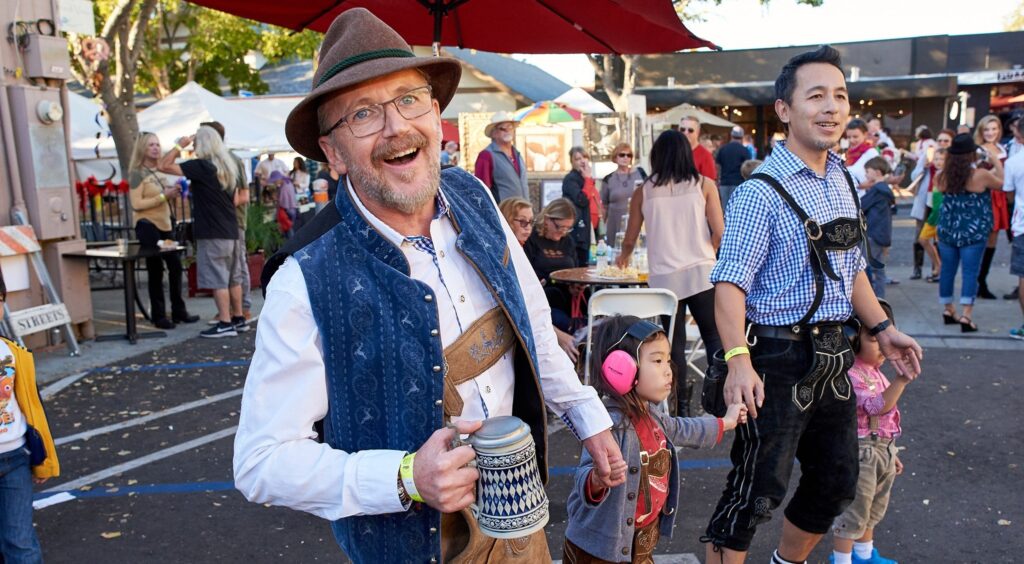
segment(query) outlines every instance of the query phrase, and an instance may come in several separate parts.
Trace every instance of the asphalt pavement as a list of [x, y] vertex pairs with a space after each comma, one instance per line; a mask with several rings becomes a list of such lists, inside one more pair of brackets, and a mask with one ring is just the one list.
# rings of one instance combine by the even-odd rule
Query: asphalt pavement
[[[128, 348], [100, 366], [41, 378], [58, 383], [44, 394], [51, 428], [59, 443], [62, 476], [37, 488], [35, 521], [47, 562], [344, 562], [326, 521], [298, 511], [249, 503], [231, 485], [232, 440], [255, 332], [232, 339], [208, 340], [187, 337], [173, 344], [146, 349]], [[889, 291], [902, 327], [919, 337], [927, 350], [921, 379], [910, 385], [901, 403], [904, 437], [898, 441], [907, 473], [897, 479], [888, 515], [876, 532], [876, 545], [884, 555], [906, 562], [972, 563], [1018, 562], [1024, 550], [1024, 504], [1020, 410], [1024, 390], [1024, 343], [1005, 338], [1006, 330], [1022, 318], [1015, 302], [979, 302], [976, 318], [984, 331], [966, 338], [941, 324], [934, 284], [909, 280], [910, 228], [898, 222], [890, 274], [901, 281]], [[681, 452], [682, 491], [675, 535], [659, 544], [660, 555], [704, 554], [699, 540], [728, 472], [729, 437], [716, 449]], [[580, 447], [567, 430], [551, 434], [550, 524], [546, 528], [553, 556], [559, 559], [566, 516], [565, 505]], [[781, 512], [760, 528], [751, 551], [750, 562], [766, 562], [781, 529]], [[1005, 272], [1009, 253], [1003, 240], [993, 271], [992, 286], [1002, 294], [1015, 282]], [[813, 554], [810, 562], [825, 562], [830, 548], [828, 536]]]

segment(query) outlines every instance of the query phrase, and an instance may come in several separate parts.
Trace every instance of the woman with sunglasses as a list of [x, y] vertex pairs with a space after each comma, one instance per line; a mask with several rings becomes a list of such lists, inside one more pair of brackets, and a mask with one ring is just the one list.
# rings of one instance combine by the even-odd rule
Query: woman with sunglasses
[[502, 215], [511, 228], [513, 233], [520, 245], [524, 245], [532, 232], [534, 224], [534, 214], [531, 203], [524, 198], [516, 197], [513, 197], [504, 199], [499, 205], [499, 209]]
[[620, 230], [625, 231], [625, 225], [621, 223], [622, 218], [628, 211], [629, 202], [635, 190], [647, 177], [646, 172], [640, 167], [633, 168], [634, 154], [632, 147], [627, 143], [619, 143], [614, 149], [612, 154], [613, 162], [617, 165], [617, 169], [603, 178], [600, 197], [604, 209], [606, 220], [606, 234], [614, 244], [614, 238]]
[[[634, 193], [630, 203], [629, 220], [617, 265], [623, 267], [628, 263], [641, 229], [641, 224], [646, 224], [650, 287], [668, 289], [674, 292], [679, 300], [672, 343], [671, 357], [676, 366], [685, 367], [687, 350], [685, 316], [687, 308], [695, 320], [707, 351], [716, 351], [722, 347], [715, 323], [715, 305], [714, 288], [709, 278], [716, 261], [716, 255], [724, 230], [724, 216], [717, 186], [712, 179], [698, 172], [689, 143], [679, 131], [668, 130], [662, 133], [655, 142], [650, 153], [652, 174]], [[692, 384], [688, 378], [682, 376], [674, 382], [678, 416], [688, 416]]]
[[[586, 307], [583, 292], [583, 286], [574, 284], [568, 286], [551, 283], [550, 274], [558, 270], [578, 267], [575, 242], [569, 234], [574, 228], [576, 216], [575, 205], [565, 198], [557, 198], [543, 208], [535, 224], [536, 229], [528, 238], [523, 249], [535, 272], [544, 288], [551, 311], [552, 322], [560, 345], [575, 363], [579, 353], [573, 345], [572, 333], [577, 329], [573, 320], [585, 316]], [[578, 315], [572, 315], [575, 309]]]
[[[132, 153], [129, 177], [130, 192], [129, 197], [136, 221], [136, 236], [143, 249], [157, 249], [161, 240], [173, 239], [174, 221], [170, 202], [180, 196], [180, 188], [157, 170], [158, 161], [162, 154], [160, 141], [154, 133], [142, 132], [137, 140]], [[199, 316], [190, 315], [182, 296], [182, 264], [178, 253], [166, 253], [161, 255], [155, 254], [145, 259], [147, 272], [152, 322], [159, 329], [174, 329], [177, 323], [195, 323]], [[165, 264], [167, 272], [171, 305], [171, 319], [167, 316], [163, 282]]]

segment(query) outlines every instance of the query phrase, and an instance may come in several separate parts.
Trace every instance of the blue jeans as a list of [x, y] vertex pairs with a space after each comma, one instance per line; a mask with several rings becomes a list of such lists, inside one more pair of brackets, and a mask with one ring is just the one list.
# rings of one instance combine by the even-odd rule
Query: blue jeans
[[32, 523], [33, 510], [32, 506], [33, 486], [28, 454], [26, 449], [21, 448], [0, 454], [0, 549], [4, 564], [42, 563], [41, 548]]
[[870, 260], [868, 261], [867, 274], [872, 287], [877, 298], [884, 299], [887, 280], [885, 260], [887, 259], [888, 246], [883, 246], [872, 240], [870, 243]]
[[939, 241], [938, 248], [942, 264], [940, 273], [939, 290], [939, 300], [942, 305], [953, 304], [953, 290], [956, 273], [961, 262], [963, 266], [960, 300], [960, 305], [973, 305], [978, 291], [978, 275], [987, 240], [983, 240], [977, 243], [960, 247], [949, 245]]

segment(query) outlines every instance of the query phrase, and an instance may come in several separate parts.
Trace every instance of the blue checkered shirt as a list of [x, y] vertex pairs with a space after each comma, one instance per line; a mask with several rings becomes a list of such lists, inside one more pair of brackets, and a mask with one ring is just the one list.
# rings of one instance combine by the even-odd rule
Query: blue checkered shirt
[[[798, 217], [772, 187], [760, 180], [748, 180], [739, 186], [729, 199], [725, 220], [725, 229], [718, 260], [711, 274], [711, 283], [730, 282], [746, 292], [746, 316], [751, 322], [767, 325], [791, 325], [803, 318], [813, 302], [815, 285], [806, 235]], [[785, 143], [778, 143], [770, 156], [755, 172], [764, 172], [777, 179], [807, 213], [822, 225], [839, 217], [857, 218], [857, 209], [843, 171], [844, 163], [838, 155], [829, 151], [824, 178], [820, 176], [786, 148]], [[836, 281], [825, 276], [824, 300], [810, 322], [847, 320], [852, 314], [852, 294], [854, 279], [866, 265], [860, 247], [844, 251], [827, 251], [829, 259], [840, 280]]]

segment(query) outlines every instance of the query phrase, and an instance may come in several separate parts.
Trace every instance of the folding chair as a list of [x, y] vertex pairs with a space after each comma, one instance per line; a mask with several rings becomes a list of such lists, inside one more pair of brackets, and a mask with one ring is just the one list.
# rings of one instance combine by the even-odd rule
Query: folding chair
[[613, 315], [632, 315], [643, 319], [666, 315], [671, 318], [667, 334], [670, 344], [676, 320], [675, 316], [678, 300], [672, 291], [665, 289], [643, 288], [625, 288], [623, 289], [606, 289], [596, 292], [590, 297], [588, 309], [588, 321], [584, 375], [584, 383], [590, 385], [590, 373], [594, 322], [596, 318]]
[[687, 314], [684, 322], [687, 324], [686, 339], [689, 344], [688, 350], [686, 358], [687, 369], [691, 370], [702, 380], [704, 377], [704, 371], [694, 363], [701, 358], [707, 356], [706, 348], [702, 339], [696, 322], [692, 315]]

